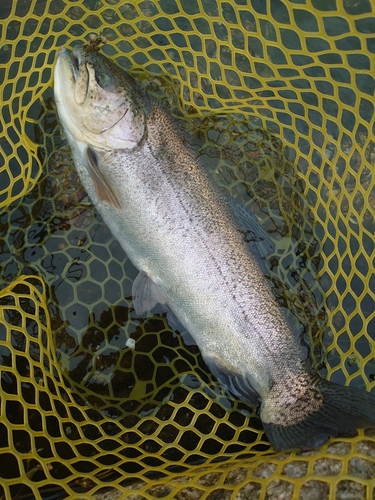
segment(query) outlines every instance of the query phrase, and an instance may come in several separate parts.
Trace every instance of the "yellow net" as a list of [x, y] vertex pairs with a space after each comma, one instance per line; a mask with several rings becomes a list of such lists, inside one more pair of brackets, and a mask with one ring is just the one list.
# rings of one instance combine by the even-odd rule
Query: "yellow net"
[[[374, 172], [375, 8], [370, 0], [165, 0], [124, 2], [116, 0], [2, 0], [0, 7], [1, 136], [0, 167], [0, 267], [2, 279], [0, 297], [0, 499], [105, 498], [196, 500], [278, 498], [363, 499], [375, 496], [375, 431], [360, 430], [353, 436], [332, 440], [313, 452], [273, 453], [253, 408], [227, 397], [205, 366], [197, 349], [171, 330], [162, 314], [137, 319], [132, 309], [131, 284], [137, 274], [86, 197], [73, 168], [70, 153], [60, 133], [53, 101], [52, 72], [57, 50], [102, 31], [109, 42], [101, 49], [125, 68], [135, 69], [145, 87], [160, 96], [201, 140], [201, 155], [218, 183], [252, 208], [276, 243], [277, 251], [270, 261], [269, 277], [280, 300], [289, 306], [291, 320], [306, 326], [303, 341], [310, 344], [315, 367], [328, 379], [370, 391], [375, 381], [374, 338]], [[128, 347], [127, 338], [135, 339], [135, 350]]]

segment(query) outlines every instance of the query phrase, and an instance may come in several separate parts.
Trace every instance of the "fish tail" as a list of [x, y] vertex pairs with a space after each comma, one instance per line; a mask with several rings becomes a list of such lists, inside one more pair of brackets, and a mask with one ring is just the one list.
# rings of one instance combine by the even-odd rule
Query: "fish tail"
[[375, 427], [375, 395], [353, 388], [336, 384], [322, 379], [317, 375], [302, 374], [290, 378], [286, 384], [280, 381], [272, 386], [268, 395], [263, 399], [260, 414], [266, 433], [272, 445], [279, 450], [294, 448], [311, 449], [322, 444], [331, 437], [350, 432], [362, 427]]

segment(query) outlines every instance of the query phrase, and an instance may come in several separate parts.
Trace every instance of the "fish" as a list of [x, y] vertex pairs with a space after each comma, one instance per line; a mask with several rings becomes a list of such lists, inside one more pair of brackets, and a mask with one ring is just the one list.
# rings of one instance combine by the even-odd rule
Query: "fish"
[[[75, 46], [74, 50], [62, 49], [58, 52], [54, 73], [54, 93], [58, 115], [72, 152], [74, 163], [87, 194], [139, 273], [134, 281], [132, 293], [136, 313], [142, 315], [160, 304], [171, 319], [188, 331], [198, 346], [206, 365], [227, 392], [249, 404], [257, 404], [266, 436], [277, 450], [297, 448], [305, 450], [317, 447], [332, 437], [363, 427], [375, 427], [375, 395], [327, 381], [311, 368], [306, 351], [269, 286], [262, 270], [262, 257], [272, 246], [268, 235], [248, 208], [222, 192], [201, 162], [194, 140], [158, 99], [145, 91], [136, 79], [99, 51], [87, 51]], [[253, 236], [251, 246], [243, 236], [248, 230]]]

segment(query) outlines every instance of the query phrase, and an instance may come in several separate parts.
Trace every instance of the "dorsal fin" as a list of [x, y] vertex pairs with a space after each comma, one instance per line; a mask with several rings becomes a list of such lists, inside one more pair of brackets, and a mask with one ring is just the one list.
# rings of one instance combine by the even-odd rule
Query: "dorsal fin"
[[275, 245], [270, 236], [262, 227], [255, 214], [244, 204], [238, 201], [229, 195], [227, 196], [228, 205], [238, 227], [243, 234], [245, 241], [249, 243], [252, 251], [259, 257], [263, 258], [267, 257], [275, 251]]

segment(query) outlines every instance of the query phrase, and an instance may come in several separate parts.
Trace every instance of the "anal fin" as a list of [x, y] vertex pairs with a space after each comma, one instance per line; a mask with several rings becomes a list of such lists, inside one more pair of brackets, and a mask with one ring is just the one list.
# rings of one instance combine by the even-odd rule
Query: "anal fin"
[[225, 388], [229, 392], [233, 395], [236, 396], [250, 404], [259, 404], [261, 399], [257, 391], [252, 386], [244, 374], [236, 373], [225, 366], [219, 359], [208, 356], [204, 356], [204, 360], [210, 370]]

